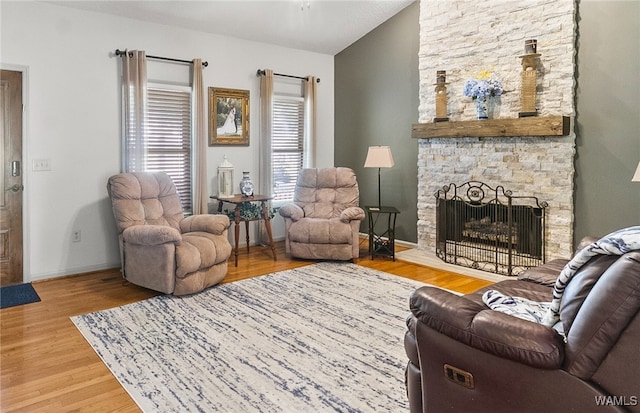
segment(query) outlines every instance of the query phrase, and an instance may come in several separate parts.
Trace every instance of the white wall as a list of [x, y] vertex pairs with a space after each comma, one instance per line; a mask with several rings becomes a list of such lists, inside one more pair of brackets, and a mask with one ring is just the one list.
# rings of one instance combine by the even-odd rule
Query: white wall
[[[5, 68], [24, 68], [27, 79], [24, 147], [25, 199], [25, 281], [29, 281], [119, 266], [115, 226], [106, 192], [106, 179], [120, 170], [120, 143], [119, 58], [114, 57], [115, 48], [143, 49], [149, 54], [189, 60], [198, 56], [210, 64], [204, 71], [204, 84], [208, 87], [250, 89], [250, 147], [209, 147], [207, 152], [209, 185], [213, 194], [218, 166], [225, 153], [236, 168], [235, 180], [239, 181], [243, 170], [258, 172], [259, 147], [258, 142], [259, 80], [256, 76], [256, 69], [271, 68], [276, 72], [303, 76], [314, 75], [321, 78], [318, 96], [318, 125], [317, 166], [333, 166], [334, 96], [334, 60], [332, 56], [279, 47], [78, 10], [46, 3], [3, 1], [0, 5], [0, 64]], [[52, 171], [32, 172], [31, 166], [33, 159], [50, 159]], [[282, 219], [278, 216], [274, 220], [276, 238], [284, 236]], [[77, 229], [82, 231], [82, 242], [71, 242], [71, 232]]]

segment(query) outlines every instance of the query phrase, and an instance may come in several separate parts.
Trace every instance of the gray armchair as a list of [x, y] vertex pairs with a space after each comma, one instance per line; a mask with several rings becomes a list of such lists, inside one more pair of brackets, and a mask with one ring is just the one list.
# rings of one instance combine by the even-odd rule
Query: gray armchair
[[200, 215], [184, 216], [178, 193], [172, 180], [165, 172], [157, 173], [122, 173], [109, 178], [107, 188], [112, 204], [115, 220], [118, 228], [123, 276], [131, 283], [165, 293], [179, 295], [197, 292], [220, 282], [227, 273], [227, 261], [231, 254], [231, 246], [226, 235], [230, 224], [227, 215]]
[[286, 252], [297, 258], [314, 259], [345, 260], [357, 261], [359, 254], [359, 228], [365, 212], [359, 207], [359, 189], [354, 171], [350, 168], [338, 167], [337, 168], [307, 169], [301, 170], [298, 176], [294, 193], [294, 202], [280, 207], [279, 214], [285, 219], [285, 244]]

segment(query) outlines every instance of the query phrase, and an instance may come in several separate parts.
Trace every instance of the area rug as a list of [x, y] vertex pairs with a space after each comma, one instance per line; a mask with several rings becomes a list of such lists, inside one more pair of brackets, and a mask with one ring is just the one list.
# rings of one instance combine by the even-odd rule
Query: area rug
[[0, 309], [12, 307], [27, 304], [41, 301], [37, 293], [30, 283], [29, 283], [0, 287]]
[[144, 412], [395, 412], [408, 411], [404, 380], [405, 355], [403, 341], [410, 294], [416, 288], [426, 284], [348, 263], [319, 263], [308, 266], [217, 286], [198, 294], [184, 297], [161, 296], [125, 306], [74, 317], [73, 322], [126, 390]]

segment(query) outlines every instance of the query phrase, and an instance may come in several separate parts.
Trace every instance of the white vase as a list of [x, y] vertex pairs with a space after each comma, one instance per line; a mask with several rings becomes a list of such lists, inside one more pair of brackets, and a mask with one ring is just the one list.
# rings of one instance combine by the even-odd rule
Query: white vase
[[243, 177], [240, 183], [240, 191], [243, 196], [248, 197], [253, 196], [254, 190], [254, 186], [250, 178], [249, 173], [250, 172], [243, 172]]

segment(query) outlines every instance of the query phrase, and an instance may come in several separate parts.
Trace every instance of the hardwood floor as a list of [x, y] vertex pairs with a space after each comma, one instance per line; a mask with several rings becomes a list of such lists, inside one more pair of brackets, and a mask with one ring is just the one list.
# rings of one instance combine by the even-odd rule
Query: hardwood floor
[[[42, 302], [0, 310], [0, 412], [140, 412], [138, 408], [72, 323], [69, 317], [131, 303], [154, 296], [154, 292], [123, 282], [119, 270], [115, 269], [37, 282], [33, 284]], [[382, 258], [368, 259], [366, 241], [361, 244], [360, 265], [465, 293], [491, 284], [490, 282], [397, 260]], [[241, 251], [237, 269], [231, 262], [225, 283], [312, 264], [312, 261], [293, 260], [285, 256], [283, 241], [277, 245], [278, 261], [273, 261], [268, 248], [252, 247], [251, 252]]]

